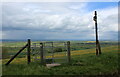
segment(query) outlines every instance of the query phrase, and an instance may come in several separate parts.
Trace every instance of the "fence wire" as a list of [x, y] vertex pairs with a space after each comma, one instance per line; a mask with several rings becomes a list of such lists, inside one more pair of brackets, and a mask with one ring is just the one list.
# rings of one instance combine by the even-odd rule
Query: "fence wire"
[[[48, 63], [62, 63], [67, 62], [67, 52], [66, 54], [67, 50], [67, 43], [65, 42], [43, 42], [43, 54], [44, 58], [43, 56], [45, 62]], [[35, 61], [40, 61], [40, 43], [32, 43], [31, 47], [32, 53], [32, 59], [35, 63]]]

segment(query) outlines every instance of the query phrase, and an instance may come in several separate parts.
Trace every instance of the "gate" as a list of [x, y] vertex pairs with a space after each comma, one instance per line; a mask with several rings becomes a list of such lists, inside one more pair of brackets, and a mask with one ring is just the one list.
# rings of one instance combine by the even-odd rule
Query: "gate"
[[56, 42], [48, 42], [34, 43], [31, 44], [31, 48], [32, 52], [30, 53], [32, 53], [31, 58], [32, 56], [32, 61], [36, 62], [40, 62], [42, 64], [50, 64], [59, 63], [63, 63], [70, 62], [70, 42], [69, 41], [67, 42], [60, 42], [54, 41]]

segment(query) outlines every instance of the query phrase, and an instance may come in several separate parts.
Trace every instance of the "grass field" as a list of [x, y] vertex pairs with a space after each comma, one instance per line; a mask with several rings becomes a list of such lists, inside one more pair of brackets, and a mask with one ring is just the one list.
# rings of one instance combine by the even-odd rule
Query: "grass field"
[[[118, 74], [119, 63], [118, 62], [118, 54], [119, 54], [118, 50], [118, 46], [116, 42], [101, 42], [105, 44], [101, 44], [102, 50], [102, 54], [100, 56], [96, 56], [95, 53], [95, 45], [90, 43], [92, 43], [95, 41], [84, 41], [79, 43], [88, 43], [86, 44], [80, 44], [79, 47], [77, 47], [73, 45], [71, 48], [73, 47], [75, 49], [70, 49], [72, 50], [71, 53], [71, 63], [64, 63], [60, 66], [49, 68], [48, 68], [44, 66], [40, 65], [40, 63], [31, 62], [29, 65], [27, 65], [25, 53], [26, 53], [25, 51], [20, 54], [9, 66], [5, 66], [4, 64], [9, 60], [11, 54], [13, 55], [18, 51], [17, 49], [22, 46], [25, 45], [25, 42], [8, 43], [3, 43], [3, 47], [7, 48], [6, 53], [4, 53], [9, 55], [10, 56], [2, 60], [2, 70], [3, 68], [2, 74], [5, 75], [114, 75]], [[17, 46], [19, 47], [15, 50], [14, 47]], [[14, 48], [10, 50], [11, 51], [7, 51], [12, 47]], [[60, 51], [59, 55], [62, 55], [63, 51], [62, 53]], [[73, 40], [71, 43], [75, 43]], [[20, 55], [25, 55], [20, 57], [19, 57]], [[91, 44], [88, 44], [89, 43]]]

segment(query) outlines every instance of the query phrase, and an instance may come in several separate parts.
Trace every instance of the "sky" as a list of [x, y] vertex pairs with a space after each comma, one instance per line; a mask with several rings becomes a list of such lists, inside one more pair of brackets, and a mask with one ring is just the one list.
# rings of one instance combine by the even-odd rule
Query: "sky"
[[2, 3], [2, 22], [1, 21], [2, 25], [2, 34], [0, 34], [2, 37], [2, 39], [29, 39], [27, 38], [40, 40], [38, 39], [42, 40], [95, 40], [95, 27], [93, 19], [94, 13], [94, 11], [97, 11], [98, 21], [98, 27], [99, 39], [102, 40], [118, 40], [118, 2], [6, 2]]

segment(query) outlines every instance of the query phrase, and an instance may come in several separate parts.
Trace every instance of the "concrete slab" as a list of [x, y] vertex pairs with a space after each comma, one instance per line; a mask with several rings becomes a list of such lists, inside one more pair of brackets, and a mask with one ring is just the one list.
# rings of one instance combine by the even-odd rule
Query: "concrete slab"
[[56, 63], [52, 64], [47, 64], [45, 65], [49, 68], [57, 66], [60, 66], [62, 64]]

